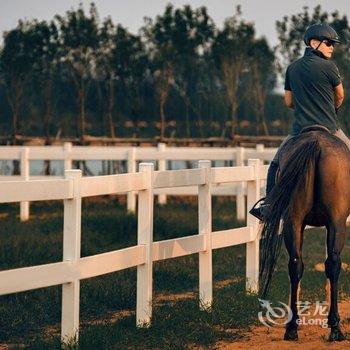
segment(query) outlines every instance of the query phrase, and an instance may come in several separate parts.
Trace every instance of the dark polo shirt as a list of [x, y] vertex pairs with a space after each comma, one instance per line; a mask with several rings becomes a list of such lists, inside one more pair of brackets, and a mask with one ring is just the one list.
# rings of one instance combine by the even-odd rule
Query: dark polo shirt
[[308, 47], [305, 51], [304, 56], [289, 65], [286, 72], [285, 86], [285, 90], [292, 91], [294, 107], [295, 120], [293, 124], [292, 134], [298, 134], [304, 127], [317, 124], [324, 126], [333, 131], [339, 128], [339, 125], [334, 104], [334, 87], [341, 83], [341, 78], [336, 64], [332, 61], [325, 58], [321, 52]]

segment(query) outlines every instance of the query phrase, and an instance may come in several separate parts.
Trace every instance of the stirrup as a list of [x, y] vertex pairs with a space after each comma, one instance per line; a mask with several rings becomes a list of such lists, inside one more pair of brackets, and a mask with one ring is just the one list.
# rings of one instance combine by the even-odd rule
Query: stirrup
[[259, 203], [265, 201], [266, 197], [262, 197], [264, 198], [259, 199], [249, 211], [249, 213], [261, 221], [264, 221], [264, 216], [262, 210], [262, 206], [261, 206], [257, 208], [256, 207]]
[[253, 206], [252, 209], [255, 209], [257, 205], [261, 202], [266, 200], [266, 197], [264, 197], [260, 198]]

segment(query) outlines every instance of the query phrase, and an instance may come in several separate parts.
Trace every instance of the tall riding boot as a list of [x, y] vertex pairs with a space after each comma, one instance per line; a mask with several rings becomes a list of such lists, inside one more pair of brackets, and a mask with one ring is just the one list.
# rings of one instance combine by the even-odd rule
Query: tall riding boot
[[[267, 211], [269, 207], [269, 204], [265, 202], [265, 197], [263, 197], [257, 202], [249, 212], [251, 214], [257, 218], [261, 221], [264, 221]], [[270, 164], [268, 171], [267, 178], [266, 192], [266, 196], [268, 196], [275, 184], [275, 179], [279, 164], [277, 162], [273, 161]], [[261, 203], [259, 207], [255, 207], [260, 203]]]
[[275, 185], [276, 175], [279, 165], [276, 161], [272, 161], [270, 164], [268, 171], [267, 178], [266, 191], [266, 195], [267, 197]]

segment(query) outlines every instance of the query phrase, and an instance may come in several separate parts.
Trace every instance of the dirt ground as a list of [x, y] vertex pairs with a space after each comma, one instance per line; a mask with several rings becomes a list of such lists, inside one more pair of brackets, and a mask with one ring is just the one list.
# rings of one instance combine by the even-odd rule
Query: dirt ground
[[275, 349], [284, 350], [290, 349], [295, 350], [301, 349], [306, 350], [318, 350], [329, 349], [333, 350], [346, 349], [350, 349], [350, 300], [339, 302], [339, 313], [342, 321], [341, 325], [343, 333], [347, 336], [347, 340], [340, 342], [328, 342], [329, 329], [320, 327], [320, 325], [316, 326], [304, 325], [299, 327], [298, 333], [299, 337], [298, 341], [283, 341], [284, 327], [276, 327], [256, 326], [252, 327], [250, 331], [245, 334], [245, 339], [234, 343], [222, 342], [217, 344], [218, 348], [228, 350], [234, 349], [265, 350]]

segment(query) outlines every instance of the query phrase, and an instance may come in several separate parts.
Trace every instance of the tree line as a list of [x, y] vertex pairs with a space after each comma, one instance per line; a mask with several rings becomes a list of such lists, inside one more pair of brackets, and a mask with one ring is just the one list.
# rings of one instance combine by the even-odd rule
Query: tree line
[[[174, 121], [182, 125], [175, 137], [212, 136], [214, 125], [226, 125], [220, 135], [233, 139], [243, 121], [251, 121], [254, 127], [250, 132], [267, 135], [274, 132], [271, 120], [279, 119], [288, 127], [292, 114], [284, 108], [281, 96], [275, 90], [278, 77], [282, 77], [288, 64], [303, 54], [304, 46], [302, 39], [308, 25], [318, 22], [330, 23], [337, 31], [343, 43], [335, 51], [335, 60], [338, 64], [347, 90], [350, 72], [349, 39], [349, 25], [347, 17], [336, 12], [328, 14], [318, 6], [311, 10], [305, 6], [298, 14], [284, 17], [276, 23], [278, 46], [271, 47], [265, 37], [257, 37], [254, 24], [244, 19], [239, 5], [220, 29], [214, 22], [205, 7], [193, 8], [189, 5], [178, 8], [168, 3], [163, 13], [155, 18], [145, 18], [144, 23], [137, 34], [132, 34], [122, 25], [113, 23], [111, 18], [100, 19], [96, 6], [92, 3], [86, 12], [82, 5], [68, 11], [62, 16], [57, 14], [51, 21], [19, 21], [17, 27], [4, 33], [0, 56], [0, 96], [1, 116], [6, 134], [12, 136], [12, 142], [16, 144], [16, 135], [23, 133], [39, 135], [45, 135], [48, 141], [55, 135], [74, 136], [82, 140], [84, 135], [106, 135], [112, 137], [125, 136], [123, 121], [133, 121], [135, 136], [143, 137], [142, 122], [156, 122], [158, 136], [162, 139], [170, 136]], [[348, 97], [340, 113], [344, 126], [348, 127], [346, 117], [350, 107], [350, 99]]]

